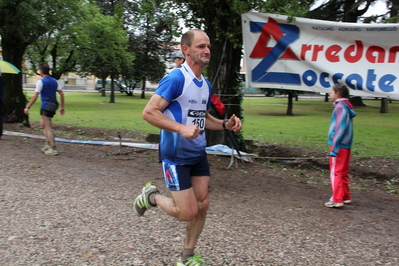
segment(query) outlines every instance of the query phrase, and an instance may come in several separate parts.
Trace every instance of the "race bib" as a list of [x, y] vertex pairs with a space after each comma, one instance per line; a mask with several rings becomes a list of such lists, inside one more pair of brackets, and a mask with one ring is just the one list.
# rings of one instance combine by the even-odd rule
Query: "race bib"
[[200, 130], [203, 131], [205, 128], [206, 115], [206, 111], [202, 110], [189, 110], [188, 113], [187, 118], [186, 125], [197, 125]]

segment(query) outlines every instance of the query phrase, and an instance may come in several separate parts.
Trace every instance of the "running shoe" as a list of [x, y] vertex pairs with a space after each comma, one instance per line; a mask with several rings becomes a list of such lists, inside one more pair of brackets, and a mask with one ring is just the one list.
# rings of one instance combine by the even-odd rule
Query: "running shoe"
[[47, 150], [43, 153], [46, 155], [55, 156], [59, 154], [57, 150], [53, 148], [49, 147], [51, 148]]
[[134, 211], [137, 216], [143, 216], [144, 212], [147, 210], [157, 206], [150, 203], [149, 196], [153, 193], [159, 192], [156, 186], [155, 182], [149, 182], [143, 187], [142, 192], [135, 200], [133, 205]]
[[329, 201], [325, 203], [325, 206], [331, 208], [335, 207], [336, 208], [342, 207], [344, 204], [345, 203], [338, 203], [330, 201]]
[[203, 259], [198, 256], [199, 255], [194, 254], [194, 255], [183, 261], [181, 260], [181, 256], [180, 258], [176, 265], [177, 266], [206, 266]]
[[346, 204], [351, 204], [352, 202], [352, 200], [344, 200], [343, 203]]
[[41, 150], [44, 154], [47, 150], [51, 149], [51, 145], [50, 147], [47, 143], [45, 146], [41, 148]]

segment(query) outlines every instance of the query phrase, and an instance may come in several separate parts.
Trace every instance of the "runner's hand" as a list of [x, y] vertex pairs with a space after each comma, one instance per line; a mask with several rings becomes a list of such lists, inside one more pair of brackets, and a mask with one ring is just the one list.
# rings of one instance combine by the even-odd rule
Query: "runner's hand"
[[180, 134], [184, 137], [190, 140], [197, 138], [200, 132], [199, 127], [196, 125], [191, 125], [187, 126], [184, 126], [182, 132]]
[[242, 129], [242, 124], [240, 119], [233, 114], [228, 121], [227, 123], [226, 121], [226, 129], [237, 132], [238, 131]]

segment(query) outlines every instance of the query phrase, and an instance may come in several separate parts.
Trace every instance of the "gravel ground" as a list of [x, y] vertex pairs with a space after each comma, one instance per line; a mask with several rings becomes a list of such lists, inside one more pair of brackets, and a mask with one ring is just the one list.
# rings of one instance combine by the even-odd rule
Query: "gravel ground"
[[[156, 151], [122, 148], [122, 154], [116, 155], [118, 148], [64, 143], [57, 144], [61, 155], [54, 157], [46, 156], [41, 153], [42, 140], [4, 135], [0, 141], [0, 203], [0, 265], [174, 265], [181, 249], [184, 236], [184, 224], [166, 215], [158, 208], [152, 209], [140, 218], [134, 216], [132, 204], [144, 183], [155, 179], [163, 193], [168, 193], [164, 187]], [[399, 265], [399, 196], [390, 194], [369, 182], [354, 181], [352, 192], [354, 203], [339, 209], [330, 209], [323, 206], [330, 195], [327, 173], [319, 170], [289, 168], [258, 161], [251, 163], [238, 162], [238, 168], [226, 170], [230, 158], [218, 156], [209, 156], [212, 174], [210, 194], [211, 204], [206, 225], [196, 250], [211, 265]], [[13, 130], [15, 126], [7, 125], [6, 130]], [[314, 183], [308, 180], [321, 180]]]

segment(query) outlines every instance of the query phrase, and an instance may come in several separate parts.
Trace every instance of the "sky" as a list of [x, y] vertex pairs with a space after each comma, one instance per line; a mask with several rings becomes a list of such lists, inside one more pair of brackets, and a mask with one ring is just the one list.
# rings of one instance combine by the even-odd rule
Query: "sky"
[[386, 3], [383, 1], [379, 0], [373, 4], [365, 14], [365, 16], [369, 16], [377, 14], [381, 14], [385, 12], [387, 12]]
[[[369, 16], [377, 14], [381, 14], [387, 11], [386, 4], [385, 2], [381, 0], [377, 0], [376, 2], [372, 4], [368, 11], [366, 12], [364, 16]], [[314, 6], [313, 8], [315, 8], [322, 4], [323, 3], [329, 1], [327, 0], [318, 0]]]

